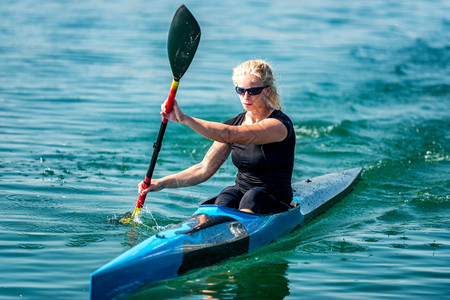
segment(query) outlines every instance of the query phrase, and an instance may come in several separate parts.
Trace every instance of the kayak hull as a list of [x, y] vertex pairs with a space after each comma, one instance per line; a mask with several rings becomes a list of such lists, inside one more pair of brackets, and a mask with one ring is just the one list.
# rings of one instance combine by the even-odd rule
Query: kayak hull
[[300, 181], [293, 184], [294, 196], [294, 207], [288, 211], [280, 213], [264, 215], [252, 214], [229, 208], [205, 203], [199, 206], [191, 218], [169, 229], [156, 234], [130, 249], [97, 270], [91, 275], [90, 294], [91, 299], [111, 299], [123, 297], [150, 283], [176, 277], [190, 270], [211, 265], [218, 262], [253, 251], [278, 239], [290, 233], [296, 228], [304, 225], [325, 211], [348, 194], [354, 187], [360, 177], [361, 167], [320, 176]]

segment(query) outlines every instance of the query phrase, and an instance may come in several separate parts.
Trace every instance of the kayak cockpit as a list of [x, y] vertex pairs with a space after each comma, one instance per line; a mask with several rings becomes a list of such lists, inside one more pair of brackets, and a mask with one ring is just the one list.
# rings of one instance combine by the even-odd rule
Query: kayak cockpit
[[201, 213], [195, 215], [172, 229], [175, 230], [177, 235], [186, 235], [183, 245], [183, 261], [177, 273], [182, 274], [190, 270], [201, 267], [210, 265], [228, 258], [240, 255], [248, 252], [249, 246], [249, 235], [246, 229], [241, 222], [229, 216], [213, 216]]
[[[289, 207], [288, 208], [287, 210], [289, 210], [298, 206], [299, 204], [300, 206], [299, 198], [294, 196], [292, 201], [290, 203], [285, 205]], [[217, 196], [210, 198], [199, 203], [199, 206], [206, 205], [215, 205], [215, 201], [217, 197]]]

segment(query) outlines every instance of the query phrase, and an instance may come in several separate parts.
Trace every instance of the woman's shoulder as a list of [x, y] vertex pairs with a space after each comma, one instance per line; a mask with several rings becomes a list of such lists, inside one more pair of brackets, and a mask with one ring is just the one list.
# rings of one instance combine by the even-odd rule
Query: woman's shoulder
[[279, 120], [284, 123], [289, 123], [292, 127], [292, 122], [290, 118], [284, 113], [280, 110], [275, 109], [271, 114], [269, 117], [270, 118], [274, 118]]
[[295, 143], [295, 133], [294, 126], [291, 120], [286, 114], [279, 110], [274, 110], [272, 114], [268, 117], [270, 118], [274, 118], [278, 120], [284, 124], [288, 132], [288, 134], [286, 138], [286, 140], [290, 140], [294, 142], [292, 143]]

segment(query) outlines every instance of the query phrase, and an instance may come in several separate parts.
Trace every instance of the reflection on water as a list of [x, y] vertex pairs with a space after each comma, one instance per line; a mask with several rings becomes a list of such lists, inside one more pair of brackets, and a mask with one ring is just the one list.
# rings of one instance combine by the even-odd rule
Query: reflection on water
[[[269, 257], [247, 257], [240, 259], [233, 263], [228, 262], [202, 270], [190, 273], [176, 280], [146, 289], [126, 299], [173, 299], [200, 295], [205, 299], [242, 299], [246, 298], [257, 299], [282, 299], [290, 294], [289, 281], [286, 277], [286, 272], [288, 267], [288, 263], [282, 259], [275, 262], [270, 260]], [[247, 274], [252, 274], [251, 279]]]

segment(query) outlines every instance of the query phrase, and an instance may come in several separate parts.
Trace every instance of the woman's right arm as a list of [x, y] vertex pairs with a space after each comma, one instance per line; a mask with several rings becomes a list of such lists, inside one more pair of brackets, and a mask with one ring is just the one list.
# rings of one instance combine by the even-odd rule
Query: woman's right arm
[[273, 118], [267, 118], [253, 124], [249, 125], [233, 126], [218, 122], [213, 122], [200, 119], [186, 115], [181, 110], [176, 100], [175, 100], [172, 111], [169, 113], [165, 113], [165, 107], [163, 103], [161, 112], [162, 116], [172, 121], [181, 123], [189, 127], [196, 132], [207, 138], [218, 142], [225, 143], [251, 144], [258, 145], [284, 141], [283, 140], [287, 137], [288, 131], [285, 125], [280, 120]]
[[142, 186], [143, 182], [139, 183], [139, 194], [145, 194], [154, 191], [159, 191], [165, 188], [173, 188], [193, 186], [203, 182], [213, 176], [220, 167], [226, 160], [231, 152], [231, 148], [229, 144], [218, 142], [214, 142], [205, 155], [201, 162], [175, 174], [169, 175], [160, 179], [152, 179], [150, 185], [147, 189], [143, 189]]

